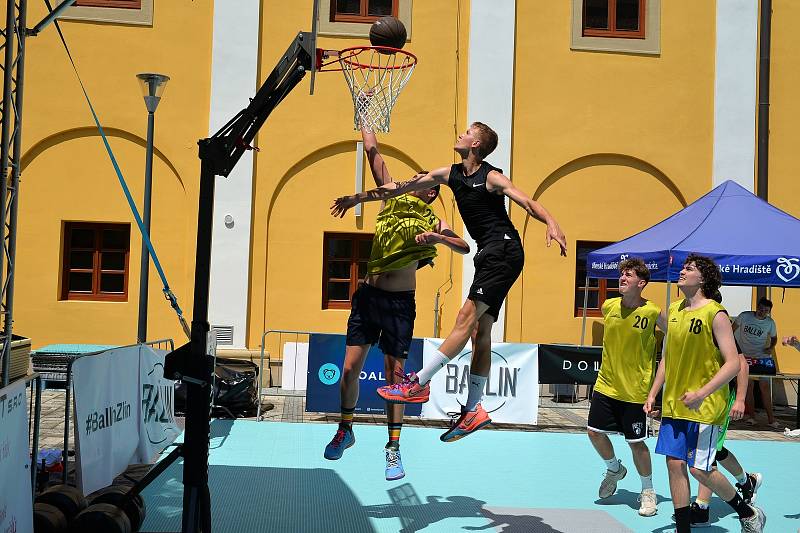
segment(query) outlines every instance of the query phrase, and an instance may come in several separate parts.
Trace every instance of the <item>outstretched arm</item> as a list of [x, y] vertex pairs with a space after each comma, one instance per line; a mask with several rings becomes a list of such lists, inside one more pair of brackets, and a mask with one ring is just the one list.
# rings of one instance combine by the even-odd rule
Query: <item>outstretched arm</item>
[[427, 189], [431, 188], [437, 185], [446, 183], [450, 171], [449, 167], [444, 167], [439, 169], [432, 171], [425, 175], [416, 177], [406, 181], [400, 182], [389, 182], [375, 189], [347, 196], [343, 196], [336, 199], [331, 207], [331, 214], [334, 216], [343, 217], [347, 210], [356, 205], [363, 202], [376, 201], [383, 201], [409, 192]]
[[361, 131], [365, 151], [376, 186], [380, 187], [392, 181], [392, 179], [385, 164], [384, 160], [379, 151], [377, 139], [374, 133], [362, 126]]
[[469, 245], [459, 236], [441, 219], [435, 232], [425, 232], [416, 236], [415, 239], [418, 244], [442, 244], [456, 252], [462, 254], [469, 253], [470, 249]]
[[562, 257], [567, 255], [567, 246], [565, 236], [558, 223], [542, 205], [538, 202], [529, 198], [526, 194], [515, 187], [509, 178], [496, 171], [490, 171], [487, 177], [487, 187], [490, 192], [500, 192], [516, 203], [526, 211], [530, 216], [547, 225], [546, 240], [546, 244], [549, 248], [554, 239], [559, 244]]

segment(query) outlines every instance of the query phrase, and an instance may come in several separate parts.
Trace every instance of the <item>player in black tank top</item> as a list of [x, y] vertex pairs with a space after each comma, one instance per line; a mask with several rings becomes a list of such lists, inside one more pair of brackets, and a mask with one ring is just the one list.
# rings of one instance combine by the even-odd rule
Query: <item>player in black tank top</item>
[[467, 435], [491, 422], [480, 402], [491, 365], [491, 331], [505, 297], [522, 269], [524, 257], [520, 238], [505, 209], [505, 196], [515, 202], [531, 216], [546, 225], [546, 244], [557, 241], [562, 255], [566, 256], [566, 239], [557, 222], [543, 206], [515, 187], [501, 171], [483, 160], [497, 147], [497, 134], [484, 124], [475, 121], [457, 140], [454, 149], [462, 158], [462, 163], [440, 168], [420, 177], [404, 182], [387, 184], [376, 189], [336, 199], [331, 209], [333, 216], [343, 216], [348, 209], [362, 202], [383, 200], [415, 190], [429, 188], [437, 184], [446, 184], [452, 189], [462, 218], [468, 231], [478, 244], [478, 251], [475, 256], [475, 277], [468, 297], [458, 314], [455, 326], [432, 359], [417, 376], [409, 375], [403, 384], [379, 388], [378, 393], [389, 402], [404, 403], [421, 403], [428, 400], [430, 378], [461, 352], [475, 330], [468, 399], [461, 415], [440, 439], [449, 442]]

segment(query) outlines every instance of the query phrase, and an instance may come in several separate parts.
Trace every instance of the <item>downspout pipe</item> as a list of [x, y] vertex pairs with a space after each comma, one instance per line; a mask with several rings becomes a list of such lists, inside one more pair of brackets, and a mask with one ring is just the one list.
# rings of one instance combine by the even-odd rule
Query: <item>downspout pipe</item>
[[[756, 192], [758, 196], [768, 202], [768, 173], [769, 151], [769, 116], [770, 94], [770, 68], [771, 34], [772, 0], [761, 0], [759, 23], [760, 29], [759, 48], [758, 106], [757, 143], [758, 147], [757, 158], [757, 169]], [[766, 296], [766, 287], [758, 286], [756, 293], [757, 300]]]

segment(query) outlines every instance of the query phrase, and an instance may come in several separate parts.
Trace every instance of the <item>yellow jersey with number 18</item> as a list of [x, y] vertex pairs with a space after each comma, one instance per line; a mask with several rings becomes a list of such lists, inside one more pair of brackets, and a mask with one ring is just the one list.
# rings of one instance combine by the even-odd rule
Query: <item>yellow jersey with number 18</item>
[[692, 310], [687, 309], [686, 299], [674, 303], [669, 307], [667, 342], [665, 356], [665, 383], [663, 395], [663, 413], [664, 417], [693, 421], [706, 424], [721, 425], [726, 421], [729, 396], [729, 386], [723, 386], [706, 398], [702, 403], [698, 411], [689, 409], [680, 399], [685, 392], [698, 390], [712, 379], [724, 364], [724, 360], [714, 340], [712, 325], [715, 317], [720, 312], [727, 313], [722, 305], [712, 300], [700, 308]]
[[653, 379], [655, 367], [655, 327], [660, 308], [648, 300], [638, 308], [628, 308], [623, 306], [621, 297], [605, 300], [601, 309], [604, 320], [603, 350], [601, 367], [597, 377], [594, 390], [606, 396], [625, 402], [645, 404]]

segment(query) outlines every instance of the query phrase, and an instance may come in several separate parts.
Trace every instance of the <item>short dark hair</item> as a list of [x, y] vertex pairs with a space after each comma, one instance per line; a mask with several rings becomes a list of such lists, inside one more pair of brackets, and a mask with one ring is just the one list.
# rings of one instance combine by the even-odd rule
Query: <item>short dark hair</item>
[[773, 302], [767, 298], [766, 297], [762, 297], [758, 300], [757, 305], [762, 305], [771, 309], [773, 308]]
[[487, 125], [481, 122], [474, 122], [470, 125], [477, 130], [480, 143], [478, 150], [478, 154], [481, 159], [485, 158], [494, 151], [498, 143], [498, 136], [496, 132]]
[[435, 194], [431, 199], [429, 203], [433, 202], [439, 195], [440, 193], [440, 184], [438, 184], [433, 187], [431, 187], [431, 191], [432, 189], [435, 193]]
[[712, 299], [721, 287], [721, 273], [718, 266], [711, 258], [692, 253], [688, 256], [684, 262], [684, 267], [693, 261], [700, 272], [703, 279], [702, 290], [705, 297]]
[[619, 272], [621, 273], [626, 270], [632, 270], [639, 278], [649, 282], [650, 280], [650, 272], [644, 261], [640, 258], [629, 258], [619, 262]]

